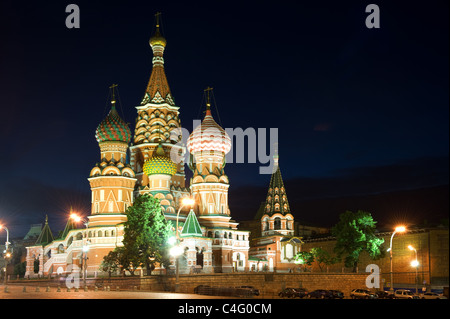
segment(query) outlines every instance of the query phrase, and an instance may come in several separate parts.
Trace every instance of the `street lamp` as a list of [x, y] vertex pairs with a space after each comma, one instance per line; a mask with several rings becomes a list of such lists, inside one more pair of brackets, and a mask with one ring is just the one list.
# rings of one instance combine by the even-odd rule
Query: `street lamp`
[[82, 270], [84, 266], [83, 280], [84, 286], [85, 287], [86, 287], [87, 273], [87, 254], [89, 250], [89, 246], [86, 244], [88, 244], [87, 242], [84, 246], [83, 244], [82, 253], [83, 251], [82, 260], [83, 261]]
[[9, 231], [7, 227], [3, 225], [0, 224], [0, 230], [3, 229], [5, 229], [6, 233], [6, 237], [4, 254], [5, 264], [5, 273], [4, 282], [5, 286], [7, 282], [7, 267], [10, 257], [11, 259], [11, 254], [8, 249], [9, 243], [10, 245], [9, 238]]
[[[82, 250], [81, 263], [81, 270], [83, 277], [84, 287], [86, 287], [87, 271], [87, 261], [88, 257], [87, 256], [89, 249], [89, 240], [88, 240], [83, 243]], [[71, 213], [70, 216], [71, 219], [76, 222], [83, 222], [87, 229], [88, 227], [88, 221], [75, 213]], [[85, 238], [85, 236], [82, 237]]]
[[5, 229], [7, 235], [5, 245], [5, 250], [8, 251], [8, 245], [10, 244], [9, 239], [9, 231], [7, 227], [3, 225], [0, 224], [0, 230], [3, 229]]
[[419, 264], [417, 256], [417, 251], [412, 245], [408, 245], [408, 247], [410, 250], [415, 252], [415, 260], [411, 261], [411, 266], [415, 268], [416, 270], [415, 284], [416, 294], [418, 293], [418, 268]]
[[390, 247], [388, 250], [390, 253], [390, 285], [391, 283], [390, 291], [393, 291], [393, 261], [392, 246], [393, 238], [396, 233], [402, 233], [406, 231], [406, 228], [403, 226], [399, 226], [397, 227], [396, 227], [391, 237], [390, 242]]
[[179, 292], [179, 256], [183, 253], [183, 249], [180, 247], [179, 242], [180, 244], [179, 229], [178, 225], [179, 219], [179, 215], [183, 207], [188, 205], [192, 207], [195, 203], [195, 200], [191, 198], [187, 197], [186, 197], [181, 200], [181, 204], [179, 208], [177, 213], [176, 226], [176, 235], [175, 240], [171, 239], [168, 239], [172, 242], [175, 242], [176, 244], [169, 252], [172, 256], [176, 258], [176, 273], [175, 292]]

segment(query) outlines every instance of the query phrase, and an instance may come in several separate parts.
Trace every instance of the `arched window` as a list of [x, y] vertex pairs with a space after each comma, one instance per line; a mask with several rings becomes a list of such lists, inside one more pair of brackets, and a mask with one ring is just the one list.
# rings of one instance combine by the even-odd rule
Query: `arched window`
[[102, 237], [102, 231], [98, 231], [98, 236], [96, 237]]
[[274, 220], [274, 230], [280, 230], [281, 228], [281, 219], [278, 217], [277, 216]]

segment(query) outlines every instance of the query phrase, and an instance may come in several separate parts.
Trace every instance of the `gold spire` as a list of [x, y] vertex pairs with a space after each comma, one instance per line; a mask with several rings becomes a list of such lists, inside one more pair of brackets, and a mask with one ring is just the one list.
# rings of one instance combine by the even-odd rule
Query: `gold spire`
[[108, 88], [110, 88], [112, 92], [112, 96], [111, 103], [113, 108], [115, 108], [115, 102], [116, 104], [115, 95], [115, 91], [114, 89], [118, 86], [117, 84], [113, 84]]
[[211, 105], [210, 96], [210, 92], [214, 89], [208, 86], [204, 91], [206, 95], [206, 113], [207, 115], [211, 115], [211, 110], [210, 112]]
[[155, 46], [156, 45], [160, 45], [164, 47], [166, 46], [166, 39], [161, 35], [160, 30], [159, 17], [161, 14], [161, 12], [157, 12], [155, 15], [156, 19], [156, 30], [154, 35], [150, 38], [149, 42], [151, 47]]

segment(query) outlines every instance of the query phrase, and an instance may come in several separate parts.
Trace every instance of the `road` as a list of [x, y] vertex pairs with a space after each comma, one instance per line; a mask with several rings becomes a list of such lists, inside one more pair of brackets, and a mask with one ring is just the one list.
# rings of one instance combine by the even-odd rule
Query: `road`
[[47, 287], [39, 287], [39, 291], [36, 291], [36, 287], [30, 286], [8, 285], [7, 287], [8, 292], [5, 292], [5, 286], [0, 284], [0, 299], [187, 299], [232, 299], [232, 297], [211, 296], [181, 293], [160, 292], [138, 291], [117, 291], [113, 290], [109, 291], [105, 291], [101, 290], [95, 291], [91, 288], [87, 292], [82, 289], [77, 290], [76, 292], [74, 288], [69, 291], [65, 288], [61, 287], [60, 291], [58, 292], [56, 287], [50, 287], [50, 291], [47, 291]]

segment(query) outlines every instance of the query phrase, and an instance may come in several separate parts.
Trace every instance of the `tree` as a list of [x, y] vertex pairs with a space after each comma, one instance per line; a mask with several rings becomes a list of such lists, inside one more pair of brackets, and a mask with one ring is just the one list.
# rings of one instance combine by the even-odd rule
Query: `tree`
[[321, 271], [323, 271], [322, 266], [323, 268], [322, 264], [326, 266], [328, 266], [336, 263], [340, 260], [336, 256], [332, 256], [329, 252], [325, 250], [320, 247], [316, 247], [318, 248], [313, 248], [312, 247], [311, 252], [314, 257], [316, 262], [317, 262], [319, 267]]
[[307, 252], [306, 251], [302, 252], [298, 252], [294, 257], [294, 263], [304, 265], [304, 270], [306, 270], [306, 266], [311, 266], [311, 265], [314, 261], [314, 256], [311, 252]]
[[[123, 240], [124, 250], [122, 258], [126, 258], [126, 262], [130, 265], [127, 267], [133, 270], [140, 266], [146, 267], [148, 276], [154, 268], [155, 263], [159, 263], [167, 267], [169, 262], [168, 251], [168, 239], [172, 234], [172, 226], [167, 221], [162, 213], [159, 200], [147, 194], [144, 194], [137, 197], [133, 205], [127, 209], [127, 221], [124, 225], [124, 238]], [[126, 265], [122, 264], [126, 270]]]
[[379, 238], [375, 235], [376, 227], [376, 221], [374, 221], [370, 213], [359, 210], [355, 213], [348, 211], [340, 215], [340, 220], [332, 229], [332, 235], [336, 237], [336, 243], [334, 250], [338, 258], [344, 257], [345, 265], [347, 267], [352, 267], [355, 272], [361, 252], [366, 251], [373, 260], [378, 259], [384, 256], [385, 252], [383, 245], [385, 239]]
[[120, 269], [121, 263], [121, 252], [123, 251], [123, 247], [118, 247], [112, 251], [109, 252], [108, 255], [104, 256], [103, 260], [99, 268], [103, 271], [108, 272], [110, 278], [112, 276], [110, 275]]

